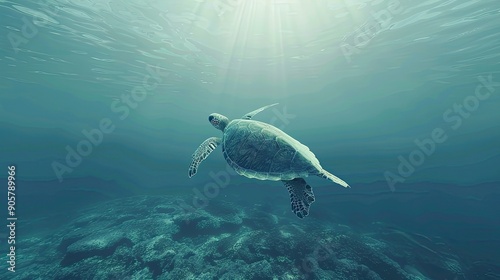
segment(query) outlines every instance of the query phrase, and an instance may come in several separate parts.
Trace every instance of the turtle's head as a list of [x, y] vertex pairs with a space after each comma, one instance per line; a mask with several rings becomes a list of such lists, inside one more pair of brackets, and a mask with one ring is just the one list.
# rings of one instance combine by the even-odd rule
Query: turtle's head
[[209, 115], [208, 119], [211, 124], [216, 128], [222, 131], [224, 131], [225, 128], [229, 122], [229, 119], [226, 117], [220, 114], [216, 113], [213, 113]]

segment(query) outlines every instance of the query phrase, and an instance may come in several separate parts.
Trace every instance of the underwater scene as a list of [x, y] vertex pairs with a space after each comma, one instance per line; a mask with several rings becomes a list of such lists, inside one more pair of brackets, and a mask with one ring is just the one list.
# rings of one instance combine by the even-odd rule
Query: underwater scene
[[164, 280], [260, 280], [333, 279], [400, 280], [500, 280], [500, 2], [496, 0], [122, 0], [64, 0], [18, 1], [0, 0], [0, 215], [0, 279], [27, 280], [51, 279]]

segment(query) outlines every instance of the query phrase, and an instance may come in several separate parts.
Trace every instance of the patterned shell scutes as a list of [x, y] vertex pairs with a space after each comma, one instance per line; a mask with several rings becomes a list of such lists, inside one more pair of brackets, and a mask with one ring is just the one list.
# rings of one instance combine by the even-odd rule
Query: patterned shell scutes
[[314, 154], [308, 148], [279, 129], [271, 125], [259, 121], [238, 119], [231, 121], [225, 129], [222, 144], [223, 154], [228, 164], [236, 170], [236, 172], [247, 177], [265, 180], [289, 180], [299, 177], [305, 177], [322, 169]]

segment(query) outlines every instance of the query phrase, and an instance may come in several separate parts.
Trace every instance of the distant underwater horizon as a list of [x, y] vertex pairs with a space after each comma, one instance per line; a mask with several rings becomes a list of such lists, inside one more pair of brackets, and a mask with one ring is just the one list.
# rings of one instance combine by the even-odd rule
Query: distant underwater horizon
[[500, 280], [500, 4], [494, 0], [433, 0], [427, 1], [391, 0], [233, 0], [139, 1], [49, 0], [30, 3], [0, 2], [1, 17], [0, 152], [1, 209], [4, 225], [0, 231], [0, 279], [225, 279], [280, 280], [311, 279]]

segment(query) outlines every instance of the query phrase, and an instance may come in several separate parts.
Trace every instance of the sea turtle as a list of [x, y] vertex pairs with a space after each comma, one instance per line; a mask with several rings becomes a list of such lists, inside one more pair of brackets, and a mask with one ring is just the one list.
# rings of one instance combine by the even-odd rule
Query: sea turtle
[[210, 155], [218, 145], [222, 144], [223, 155], [229, 165], [240, 175], [251, 178], [276, 181], [281, 180], [287, 188], [290, 194], [292, 210], [300, 219], [308, 215], [310, 206], [315, 200], [311, 187], [303, 178], [313, 174], [332, 181], [344, 187], [350, 187], [347, 183], [322, 168], [318, 160], [308, 147], [304, 145], [273, 125], [257, 121], [251, 120], [254, 115], [277, 104], [268, 105], [246, 114], [242, 118], [230, 121], [227, 117], [217, 113], [210, 114], [208, 120], [213, 126], [223, 132], [223, 138], [212, 137], [205, 140], [194, 152], [188, 174], [190, 178], [196, 174], [199, 164]]

